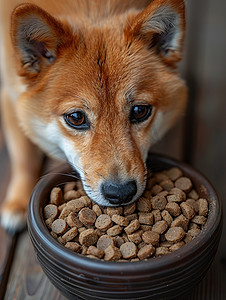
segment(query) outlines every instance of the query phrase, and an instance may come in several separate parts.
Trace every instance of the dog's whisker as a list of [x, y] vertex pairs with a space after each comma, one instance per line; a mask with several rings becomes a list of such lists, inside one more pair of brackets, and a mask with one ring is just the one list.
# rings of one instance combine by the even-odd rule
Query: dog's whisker
[[82, 177], [82, 173], [83, 174], [87, 176], [87, 172], [85, 171], [74, 162], [70, 162], [68, 159], [68, 162], [72, 168], [73, 169], [76, 171], [76, 170], [80, 172], [79, 173], [80, 177]]
[[94, 202], [99, 203], [100, 197], [99, 193], [91, 188], [89, 185], [85, 184], [84, 185], [84, 189], [86, 192]]

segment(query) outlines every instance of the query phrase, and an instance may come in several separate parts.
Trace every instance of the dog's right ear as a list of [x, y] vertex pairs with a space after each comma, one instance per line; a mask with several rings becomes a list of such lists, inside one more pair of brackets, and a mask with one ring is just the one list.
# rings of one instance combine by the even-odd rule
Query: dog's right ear
[[137, 41], [142, 41], [144, 45], [150, 52], [154, 53], [166, 64], [174, 68], [176, 64], [181, 58], [183, 44], [185, 32], [185, 5], [184, 0], [153, 0], [144, 10], [130, 20], [128, 20], [124, 33], [129, 45]]
[[34, 79], [47, 69], [57, 58], [60, 54], [60, 49], [67, 46], [70, 43], [72, 35], [70, 28], [53, 17], [48, 13], [37, 6], [32, 4], [22, 4], [17, 6], [13, 12], [11, 18], [11, 34], [12, 42], [16, 52], [16, 55], [19, 61], [19, 75], [23, 76], [27, 79]]

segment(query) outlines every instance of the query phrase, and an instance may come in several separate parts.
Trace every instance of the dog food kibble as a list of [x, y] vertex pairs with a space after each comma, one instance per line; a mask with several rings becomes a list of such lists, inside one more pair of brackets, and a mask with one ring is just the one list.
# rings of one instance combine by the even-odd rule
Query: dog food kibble
[[129, 222], [138, 218], [138, 214], [136, 213], [133, 214], [125, 216], [128, 221]]
[[199, 225], [196, 224], [191, 222], [189, 225], [189, 230], [192, 229], [196, 229], [200, 228]]
[[89, 229], [82, 231], [79, 236], [79, 242], [82, 244], [80, 245], [89, 246], [96, 244], [98, 237], [98, 236], [94, 229]]
[[60, 219], [56, 219], [58, 220], [55, 220], [52, 224], [51, 228], [54, 233], [58, 234], [62, 234], [66, 231], [67, 227], [67, 225], [65, 221], [66, 220]]
[[169, 194], [174, 195], [180, 195], [179, 200], [181, 201], [185, 201], [186, 199], [186, 193], [182, 190], [176, 187], [172, 188], [169, 192]]
[[165, 232], [168, 227], [168, 225], [166, 221], [164, 220], [160, 221], [159, 221], [153, 225], [152, 230], [153, 231], [159, 234], [161, 234]]
[[176, 217], [180, 215], [181, 211], [180, 207], [177, 203], [173, 202], [169, 202], [169, 204], [168, 202], [165, 208], [173, 217]]
[[155, 251], [155, 256], [162, 256], [167, 254], [170, 253], [169, 249], [166, 247], [165, 247], [159, 246], [161, 247], [157, 247]]
[[78, 214], [74, 212], [69, 212], [71, 213], [67, 216], [66, 220], [67, 224], [71, 227], [75, 227], [80, 228], [84, 225], [83, 224], [79, 219]]
[[65, 247], [75, 252], [80, 253], [82, 249], [81, 245], [80, 245], [76, 242], [67, 242], [65, 245]]
[[70, 241], [77, 236], [78, 231], [76, 227], [72, 227], [70, 230], [65, 233], [62, 237], [62, 239], [66, 242]]
[[59, 211], [57, 206], [53, 204], [49, 204], [45, 206], [44, 211], [44, 217], [47, 219], [51, 218], [55, 219], [58, 215]]
[[98, 247], [93, 246], [89, 246], [87, 250], [87, 254], [90, 255], [97, 256], [95, 257], [102, 258], [104, 255], [104, 251], [100, 249], [96, 248]]
[[137, 202], [137, 207], [138, 211], [143, 212], [149, 212], [151, 209], [151, 201], [148, 199], [144, 197], [141, 197]]
[[206, 222], [206, 218], [203, 216], [196, 216], [190, 221], [192, 222], [200, 225], [204, 225]]
[[154, 217], [153, 213], [139, 213], [139, 222], [140, 224], [153, 225], [153, 215]]
[[105, 253], [104, 259], [108, 261], [116, 261], [120, 259], [122, 255], [121, 251], [118, 248], [114, 246], [109, 246], [105, 249], [104, 253]]
[[84, 231], [85, 229], [86, 231], [86, 227], [82, 227], [78, 228], [78, 230], [79, 234], [80, 233]]
[[172, 245], [172, 246], [169, 247], [169, 251], [173, 252], [177, 250], [182, 247], [185, 243], [186, 242], [181, 241], [177, 243]]
[[80, 200], [80, 198], [76, 199], [75, 199], [68, 201], [70, 202], [67, 202], [66, 206], [63, 210], [67, 208], [67, 209], [75, 212], [79, 212], [85, 205], [83, 201]]
[[[199, 205], [198, 201], [197, 201], [193, 199], [189, 199], [191, 198], [188, 199], [184, 202], [188, 204], [191, 206], [192, 206], [196, 213], [199, 212]], [[207, 210], [208, 208], [208, 203], [207, 205]]]
[[134, 232], [138, 229], [139, 229], [140, 225], [139, 221], [138, 220], [135, 220], [131, 221], [129, 225], [124, 229], [127, 234], [130, 234]]
[[97, 217], [99, 217], [102, 213], [102, 211], [100, 207], [98, 206], [100, 205], [95, 204], [95, 206], [94, 204], [92, 208], [95, 213], [96, 213]]
[[152, 256], [155, 252], [155, 248], [150, 244], [146, 245], [139, 250], [137, 255], [140, 260], [146, 259]]
[[141, 235], [142, 231], [140, 232], [133, 233], [129, 235], [128, 236], [129, 241], [130, 241], [136, 244], [136, 245], [140, 243], [142, 240]]
[[183, 174], [181, 170], [175, 167], [172, 168], [166, 171], [166, 173], [172, 181], [174, 181], [178, 179], [180, 176], [181, 178]]
[[158, 196], [161, 197], [165, 197], [170, 193], [167, 191], [163, 191], [159, 193]]
[[161, 215], [160, 210], [153, 210], [152, 212], [154, 217], [154, 221], [155, 223], [162, 220], [162, 219]]
[[59, 219], [66, 219], [71, 212], [73, 210], [69, 207], [65, 206], [62, 210], [59, 216]]
[[115, 239], [116, 245], [119, 249], [121, 245], [125, 242], [122, 236], [116, 236]]
[[161, 182], [160, 183], [161, 187], [166, 191], [170, 191], [174, 186], [174, 184], [170, 179], [166, 179], [168, 180], [165, 180]]
[[111, 217], [114, 215], [121, 215], [123, 211], [123, 207], [107, 207], [107, 214]]
[[84, 196], [84, 195], [80, 197], [79, 200], [84, 203], [84, 206], [89, 207], [91, 207], [92, 203], [90, 199], [86, 196]]
[[107, 230], [107, 234], [111, 236], [115, 236], [120, 234], [122, 231], [123, 229], [124, 228], [119, 225], [116, 225], [112, 227]]
[[66, 203], [64, 203], [59, 206], [58, 207], [59, 211], [62, 212], [62, 210], [66, 207]]
[[146, 231], [150, 231], [152, 228], [152, 226], [143, 224], [140, 225], [140, 230], [144, 231], [142, 232]]
[[152, 195], [156, 195], [162, 191], [164, 189], [159, 185], [154, 185], [151, 189], [151, 191], [150, 191]]
[[183, 197], [179, 194], [175, 194], [167, 196], [168, 203], [169, 202], [182, 202], [183, 201]]
[[162, 217], [167, 223], [169, 225], [172, 223], [173, 219], [169, 212], [166, 210], [162, 211], [161, 214]]
[[71, 190], [67, 191], [64, 195], [64, 200], [67, 201], [79, 198], [81, 194], [80, 193], [79, 191]]
[[185, 230], [184, 232], [183, 228], [179, 227], [172, 227], [174, 228], [171, 228], [166, 232], [165, 236], [167, 240], [167, 241], [172, 242], [177, 242], [181, 240], [182, 240], [185, 235]]
[[126, 216], [131, 215], [135, 212], [136, 208], [136, 202], [133, 203], [129, 205], [125, 206], [124, 207], [124, 215]]
[[137, 246], [132, 242], [127, 242], [125, 243], [120, 246], [120, 250], [124, 259], [130, 259], [136, 257], [137, 253]]
[[86, 196], [80, 181], [66, 183], [62, 188], [58, 187], [54, 187], [50, 193], [49, 203], [43, 208], [43, 214], [45, 223], [50, 232], [51, 236], [68, 249], [75, 252], [93, 259], [100, 259], [108, 261], [113, 261], [124, 262], [129, 261], [134, 262], [167, 255], [179, 249], [197, 237], [200, 233], [207, 220], [209, 211], [207, 200], [199, 196], [192, 183], [190, 178], [184, 176], [183, 172], [177, 167], [152, 174], [148, 173], [148, 179], [146, 189], [141, 197], [135, 202], [126, 206], [114, 207], [102, 207], [95, 203]]
[[155, 195], [157, 196], [152, 197], [151, 201], [152, 207], [153, 209], [157, 209], [162, 210], [164, 209], [167, 203], [167, 201], [165, 197], [163, 196]]
[[155, 172], [155, 178], [154, 176], [155, 182], [156, 184], [156, 182], [159, 183], [163, 181], [167, 180], [170, 178], [167, 176], [168, 175], [161, 172], [157, 172], [156, 174]]
[[75, 187], [77, 187], [77, 183], [73, 181], [71, 182], [69, 182], [65, 184], [63, 190], [65, 195], [68, 191], [74, 190], [78, 189]]
[[188, 230], [188, 234], [189, 234], [193, 237], [195, 237], [199, 234], [201, 230], [198, 228], [196, 229], [192, 229]]
[[174, 219], [172, 223], [171, 222], [171, 227], [181, 227], [186, 231], [187, 231], [188, 225], [189, 220], [182, 214], [181, 215]]
[[96, 220], [95, 224], [96, 228], [100, 229], [101, 230], [106, 231], [110, 226], [111, 228], [112, 222], [112, 221], [109, 215], [103, 214], [99, 216]]
[[146, 231], [142, 234], [142, 238], [143, 240], [146, 244], [151, 244], [155, 246], [156, 245], [158, 244], [160, 237], [161, 236], [157, 233], [153, 231]]
[[208, 213], [208, 203], [206, 199], [204, 199], [200, 198], [197, 202], [198, 202], [198, 207], [199, 215], [202, 216], [206, 216]]
[[199, 198], [199, 196], [197, 192], [195, 192], [197, 191], [193, 189], [188, 193], [188, 197], [194, 199], [194, 200], [198, 200]]
[[58, 206], [62, 204], [63, 202], [63, 195], [62, 190], [58, 187], [54, 187], [51, 192], [50, 197], [50, 204], [54, 204]]
[[188, 219], [190, 219], [194, 217], [195, 215], [195, 211], [192, 206], [188, 204], [185, 202], [184, 202], [180, 204], [180, 206], [184, 216]]
[[86, 207], [87, 208], [82, 208], [79, 213], [78, 216], [79, 216], [79, 220], [85, 225], [93, 225], [95, 223], [96, 219], [96, 213], [92, 210], [91, 209]]
[[108, 246], [114, 246], [116, 242], [117, 241], [110, 236], [108, 235], [102, 235], [98, 240], [97, 244], [97, 248], [104, 251]]
[[[170, 242], [166, 240], [164, 241], [159, 243], [160, 248], [161, 247], [164, 247], [169, 248], [173, 243], [174, 242]], [[164, 238], [165, 240], [165, 237]]]
[[175, 182], [175, 187], [182, 190], [186, 192], [189, 192], [192, 188], [192, 183], [190, 179], [186, 177], [182, 177], [178, 178]]
[[121, 226], [127, 226], [129, 222], [126, 217], [125, 217], [118, 215], [113, 215], [112, 217], [112, 221]]
[[[52, 224], [54, 220], [55, 219], [50, 218], [48, 219], [47, 220], [46, 218], [45, 223], [48, 229], [51, 229], [52, 228]], [[53, 234], [55, 234], [54, 232]]]

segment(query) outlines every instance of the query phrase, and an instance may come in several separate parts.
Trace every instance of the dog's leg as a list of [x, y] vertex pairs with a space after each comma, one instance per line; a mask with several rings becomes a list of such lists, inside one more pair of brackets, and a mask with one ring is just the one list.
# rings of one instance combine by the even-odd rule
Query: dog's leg
[[29, 141], [22, 131], [19, 125], [15, 111], [15, 109], [6, 91], [2, 91], [1, 99], [2, 101], [2, 119], [4, 132], [11, 163], [11, 178], [5, 199], [1, 208], [1, 224], [7, 231], [15, 232], [23, 229], [26, 223], [26, 212], [30, 196], [41, 170], [43, 155], [40, 150]]

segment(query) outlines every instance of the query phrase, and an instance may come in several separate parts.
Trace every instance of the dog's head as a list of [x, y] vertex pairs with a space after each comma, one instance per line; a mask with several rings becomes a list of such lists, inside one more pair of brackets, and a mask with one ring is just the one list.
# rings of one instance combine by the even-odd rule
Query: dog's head
[[175, 70], [176, 63], [180, 60], [185, 27], [184, 1], [180, 0], [155, 0], [142, 11], [130, 10], [126, 13], [110, 15], [96, 23], [83, 18], [57, 19], [33, 4], [23, 4], [16, 8], [12, 15], [12, 39], [16, 54], [19, 75], [23, 77], [27, 87], [25, 92], [18, 101], [18, 116], [22, 126], [29, 137], [43, 149], [54, 156], [67, 159], [74, 168], [79, 172], [86, 192], [96, 202], [101, 205], [121, 205], [131, 203], [142, 194], [146, 183], [146, 168], [145, 163], [149, 148], [156, 140], [160, 138], [182, 112], [186, 101], [186, 87]]

